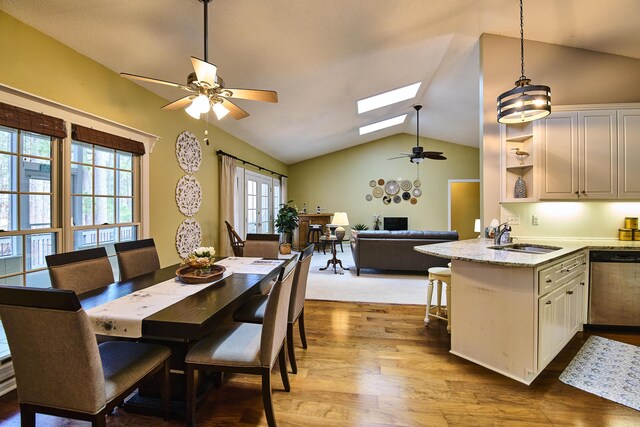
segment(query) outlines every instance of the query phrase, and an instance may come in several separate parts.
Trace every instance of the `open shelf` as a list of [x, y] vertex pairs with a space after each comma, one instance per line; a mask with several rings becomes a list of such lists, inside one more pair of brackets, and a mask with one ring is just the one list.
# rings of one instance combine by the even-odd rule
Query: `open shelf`
[[512, 137], [506, 139], [507, 142], [522, 142], [528, 139], [533, 137], [533, 134], [523, 134], [525, 135], [521, 135]]
[[[536, 200], [535, 177], [534, 123], [532, 122], [502, 125], [501, 132], [501, 191], [500, 198], [501, 202], [515, 203], [522, 202], [531, 202]], [[515, 198], [515, 184], [520, 176], [525, 181], [527, 198]], [[527, 152], [530, 155], [524, 159], [524, 164], [522, 164], [514, 152], [521, 151]]]

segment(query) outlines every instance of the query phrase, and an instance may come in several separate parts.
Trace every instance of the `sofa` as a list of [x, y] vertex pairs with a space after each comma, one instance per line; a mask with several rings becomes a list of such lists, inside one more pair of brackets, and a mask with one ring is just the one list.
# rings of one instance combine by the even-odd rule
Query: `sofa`
[[410, 271], [426, 271], [432, 267], [439, 266], [446, 267], [449, 260], [414, 251], [415, 246], [439, 243], [457, 240], [459, 239], [457, 231], [421, 231], [407, 230], [399, 231], [377, 230], [352, 230], [350, 244], [358, 277], [361, 269], [403, 270]]

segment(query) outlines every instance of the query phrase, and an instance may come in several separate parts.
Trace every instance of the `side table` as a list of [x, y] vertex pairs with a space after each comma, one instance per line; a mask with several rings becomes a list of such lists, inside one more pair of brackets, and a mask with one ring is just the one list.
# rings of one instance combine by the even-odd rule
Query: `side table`
[[349, 268], [345, 268], [342, 264], [341, 260], [337, 259], [337, 249], [336, 244], [347, 240], [339, 240], [335, 235], [329, 236], [324, 235], [320, 237], [320, 241], [323, 243], [323, 247], [328, 241], [331, 245], [332, 258], [327, 261], [327, 265], [323, 268], [320, 268], [320, 270], [325, 270], [329, 268], [329, 265], [333, 264], [334, 274], [337, 274], [337, 266], [339, 263], [341, 270], [349, 270]]

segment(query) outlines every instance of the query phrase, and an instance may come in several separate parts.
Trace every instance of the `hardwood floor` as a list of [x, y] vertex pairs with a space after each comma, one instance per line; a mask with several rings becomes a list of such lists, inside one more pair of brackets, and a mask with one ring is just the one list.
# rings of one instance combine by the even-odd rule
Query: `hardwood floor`
[[[274, 391], [273, 395], [276, 418], [280, 426], [413, 426], [480, 425], [538, 425], [623, 426], [640, 425], [640, 412], [561, 383], [557, 378], [590, 334], [580, 332], [540, 376], [528, 387], [448, 353], [449, 341], [445, 321], [433, 321], [428, 329], [423, 326], [424, 309], [420, 306], [408, 306], [316, 301], [306, 301], [305, 318], [309, 348], [303, 351], [296, 334], [296, 351], [299, 373], [290, 376], [291, 393], [284, 392], [277, 371], [273, 376]], [[235, 375], [227, 378], [222, 388], [212, 391], [197, 414], [197, 426], [232, 425], [267, 425], [263, 414], [259, 377]], [[158, 418], [131, 415], [120, 409], [106, 419], [109, 426], [181, 426], [181, 421], [165, 422]], [[3, 425], [19, 425], [17, 398], [14, 392], [0, 398], [0, 419]], [[74, 426], [88, 424], [38, 415], [38, 426]], [[595, 334], [640, 346], [640, 334], [599, 333]]]

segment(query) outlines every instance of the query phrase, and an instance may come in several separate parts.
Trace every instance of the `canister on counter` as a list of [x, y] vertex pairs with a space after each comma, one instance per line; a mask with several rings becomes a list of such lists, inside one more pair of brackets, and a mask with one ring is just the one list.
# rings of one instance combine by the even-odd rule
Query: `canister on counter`
[[633, 240], [638, 241], [640, 241], [640, 229], [637, 229], [633, 230]]
[[636, 230], [639, 228], [638, 225], [638, 217], [625, 217], [624, 226], [625, 229], [629, 229]]
[[622, 228], [620, 229], [619, 230], [619, 240], [622, 241], [631, 241], [633, 238], [633, 230], [631, 229], [626, 228]]

